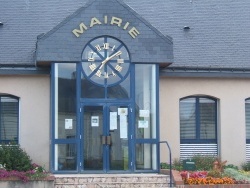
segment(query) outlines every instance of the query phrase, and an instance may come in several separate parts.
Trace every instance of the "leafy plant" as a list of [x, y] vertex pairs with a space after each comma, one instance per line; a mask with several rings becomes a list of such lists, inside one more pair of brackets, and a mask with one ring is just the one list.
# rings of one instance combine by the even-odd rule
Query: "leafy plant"
[[250, 171], [250, 162], [246, 162], [242, 163], [241, 168], [242, 166], [242, 169], [246, 171]]
[[222, 176], [221, 172], [220, 172], [216, 170], [212, 170], [208, 172], [208, 176], [217, 178], [221, 178]]
[[170, 165], [167, 163], [164, 162], [160, 163], [161, 170], [162, 169], [170, 169]]
[[195, 163], [196, 167], [197, 170], [202, 171], [200, 170], [204, 170], [208, 171], [213, 169], [213, 164], [214, 162], [217, 158], [217, 156], [209, 155], [195, 155], [191, 157], [191, 161], [192, 159]]
[[238, 167], [238, 166], [231, 164], [227, 164], [229, 165], [225, 165], [224, 168], [232, 168], [236, 170], [240, 169]]
[[8, 145], [4, 144], [0, 146], [0, 164], [4, 165], [5, 169], [9, 171], [11, 170], [22, 171], [27, 171], [31, 169], [32, 167], [32, 165], [31, 160], [29, 156], [19, 145], [10, 144]]
[[179, 159], [174, 159], [173, 162], [172, 168], [179, 171], [183, 170], [183, 165], [181, 160]]
[[248, 175], [244, 174], [237, 170], [232, 168], [226, 168], [224, 171], [223, 175], [225, 178], [225, 176], [234, 178], [235, 180], [240, 181], [250, 182], [250, 177]]
[[39, 172], [33, 169], [25, 172], [21, 171], [10, 170], [12, 171], [2, 170], [0, 170], [0, 179], [12, 177], [15, 177], [23, 181], [24, 182], [26, 182], [30, 180], [34, 180], [43, 179], [47, 177], [48, 175], [48, 173], [44, 171], [43, 172]]

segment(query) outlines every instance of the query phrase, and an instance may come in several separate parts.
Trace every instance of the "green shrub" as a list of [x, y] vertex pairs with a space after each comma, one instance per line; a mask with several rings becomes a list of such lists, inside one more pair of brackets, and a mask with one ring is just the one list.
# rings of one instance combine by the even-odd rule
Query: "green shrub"
[[246, 175], [243, 174], [237, 170], [232, 168], [226, 168], [223, 173], [224, 178], [225, 177], [229, 177], [233, 178], [238, 181], [245, 180], [243, 181], [248, 181], [248, 182], [250, 181], [250, 177]]
[[224, 167], [225, 168], [232, 168], [236, 170], [239, 170], [238, 166], [236, 166], [232, 164], [229, 164]]
[[242, 163], [241, 168], [242, 166], [242, 169], [246, 171], [250, 171], [250, 162], [246, 162]]
[[170, 165], [167, 163], [164, 162], [160, 163], [161, 170], [162, 169], [170, 169]]
[[217, 156], [205, 155], [195, 155], [191, 157], [192, 158], [190, 159], [194, 161], [196, 166], [196, 170], [200, 170], [198, 171], [204, 170], [208, 171], [213, 169], [213, 164], [214, 162], [217, 158]]
[[221, 178], [222, 176], [221, 172], [220, 172], [216, 170], [213, 170], [209, 171], [207, 176], [210, 176], [216, 178]]
[[178, 170], [179, 171], [183, 170], [183, 165], [181, 160], [179, 159], [174, 159], [173, 162], [172, 169]]
[[29, 156], [19, 145], [9, 144], [8, 145], [2, 144], [0, 147], [0, 164], [5, 165], [5, 169], [9, 171], [11, 170], [22, 171], [27, 171], [31, 169], [32, 167], [32, 165], [31, 160]]

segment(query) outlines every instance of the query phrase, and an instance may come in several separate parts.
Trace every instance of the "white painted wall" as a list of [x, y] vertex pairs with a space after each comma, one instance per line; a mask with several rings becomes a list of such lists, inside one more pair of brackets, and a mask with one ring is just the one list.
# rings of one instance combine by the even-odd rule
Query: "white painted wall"
[[[237, 79], [193, 78], [165, 78], [160, 78], [160, 139], [169, 141], [172, 151], [172, 158], [179, 158], [180, 133], [179, 116], [179, 102], [180, 98], [192, 95], [206, 95], [214, 97], [218, 99], [218, 138], [219, 150], [222, 160], [228, 160], [227, 164], [234, 164], [240, 166], [241, 162], [245, 162], [245, 143], [246, 139], [245, 132], [245, 99], [250, 97], [250, 84], [249, 79]], [[161, 145], [161, 162], [168, 162], [168, 152], [165, 145]]]
[[23, 149], [29, 154], [33, 162], [46, 167], [48, 170], [49, 166], [49, 153], [50, 125], [50, 76], [16, 76], [12, 75], [10, 76], [0, 76], [0, 93], [4, 93], [14, 95], [20, 98], [20, 117], [19, 138], [20, 144]]

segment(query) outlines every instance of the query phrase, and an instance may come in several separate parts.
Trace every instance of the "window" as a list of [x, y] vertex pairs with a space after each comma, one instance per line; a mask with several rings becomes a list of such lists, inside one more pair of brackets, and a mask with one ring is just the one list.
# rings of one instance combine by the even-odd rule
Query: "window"
[[0, 143], [8, 143], [13, 141], [18, 142], [18, 134], [19, 116], [19, 101], [17, 97], [15, 97], [7, 95], [0, 95]]
[[250, 161], [250, 98], [249, 98], [245, 100], [245, 120], [246, 128], [245, 126], [246, 130], [246, 161]]
[[217, 143], [217, 103], [215, 99], [206, 97], [188, 97], [180, 100], [180, 132], [181, 144], [202, 143]]
[[250, 144], [250, 98], [249, 98], [245, 100], [245, 113], [246, 129], [246, 143], [249, 144]]

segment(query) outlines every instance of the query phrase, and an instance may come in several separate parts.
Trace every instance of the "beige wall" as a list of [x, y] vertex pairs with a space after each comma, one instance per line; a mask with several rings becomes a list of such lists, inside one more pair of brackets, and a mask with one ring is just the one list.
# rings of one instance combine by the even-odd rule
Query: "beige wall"
[[49, 154], [50, 118], [50, 76], [12, 76], [0, 76], [0, 93], [4, 93], [14, 95], [20, 98], [20, 117], [19, 138], [21, 147], [31, 156], [32, 161], [40, 165], [44, 165], [48, 170], [49, 164]]
[[[250, 97], [250, 79], [236, 79], [194, 78], [165, 78], [160, 78], [160, 139], [169, 141], [172, 151], [172, 158], [179, 158], [180, 133], [179, 126], [179, 102], [180, 98], [192, 95], [206, 95], [214, 97], [218, 99], [218, 138], [219, 150], [222, 160], [228, 160], [227, 164], [232, 164], [239, 165], [245, 161], [245, 99]], [[162, 145], [161, 148], [161, 161], [168, 162], [166, 146]]]

